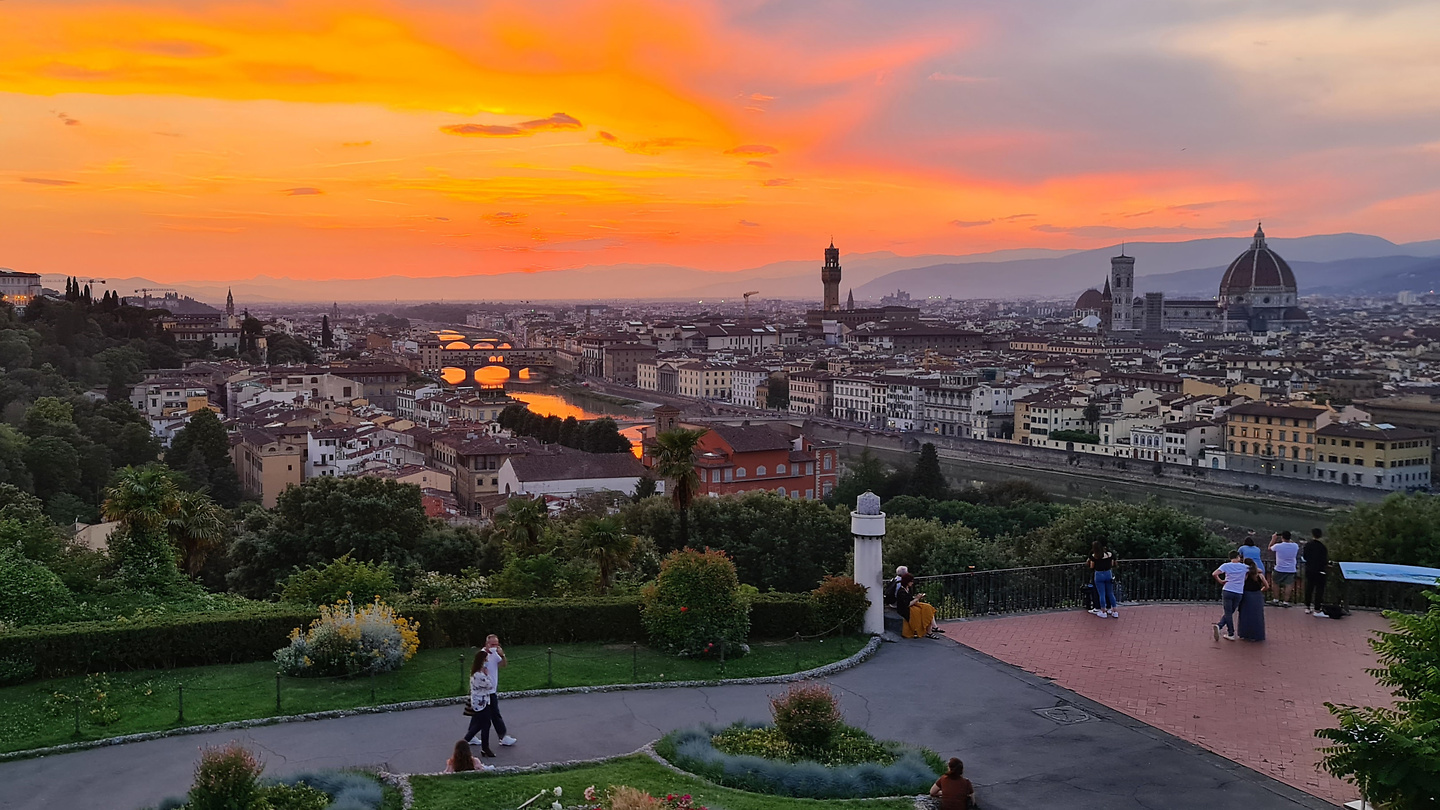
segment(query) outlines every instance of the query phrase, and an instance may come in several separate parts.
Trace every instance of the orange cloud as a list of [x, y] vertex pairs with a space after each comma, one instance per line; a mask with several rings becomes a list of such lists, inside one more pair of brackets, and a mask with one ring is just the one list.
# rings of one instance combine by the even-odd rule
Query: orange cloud
[[569, 115], [557, 112], [546, 118], [524, 121], [514, 125], [463, 124], [442, 126], [441, 131], [451, 134], [467, 136], [503, 137], [526, 136], [540, 131], [578, 129], [583, 127], [580, 121]]
[[734, 147], [725, 151], [725, 154], [741, 156], [761, 156], [778, 154], [779, 150], [775, 147], [763, 144], [747, 144]]

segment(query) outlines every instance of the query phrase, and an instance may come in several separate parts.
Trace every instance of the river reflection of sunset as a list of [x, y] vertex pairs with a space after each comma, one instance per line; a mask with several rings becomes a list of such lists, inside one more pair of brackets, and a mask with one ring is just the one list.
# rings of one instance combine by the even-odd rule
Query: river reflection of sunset
[[[561, 419], [573, 417], [579, 421], [608, 417], [621, 421], [634, 420], [636, 415], [607, 410], [599, 412], [590, 410], [559, 395], [529, 391], [507, 390], [511, 398], [524, 403], [529, 410], [541, 416], [555, 416]], [[632, 451], [638, 459], [641, 454], [640, 442], [642, 438], [642, 430], [640, 425], [620, 428], [620, 433], [632, 442]]]

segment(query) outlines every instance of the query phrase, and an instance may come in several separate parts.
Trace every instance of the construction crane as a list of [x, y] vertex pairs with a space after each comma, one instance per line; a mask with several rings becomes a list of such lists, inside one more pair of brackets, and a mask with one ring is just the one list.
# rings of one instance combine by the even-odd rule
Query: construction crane
[[747, 317], [750, 311], [749, 302], [751, 296], [756, 294], [760, 291], [751, 291], [743, 293], [744, 303], [744, 309]]

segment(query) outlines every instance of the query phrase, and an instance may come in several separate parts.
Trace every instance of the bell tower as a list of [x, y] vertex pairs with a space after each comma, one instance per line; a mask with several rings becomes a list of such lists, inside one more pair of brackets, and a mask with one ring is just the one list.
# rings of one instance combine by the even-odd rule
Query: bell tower
[[823, 304], [822, 309], [826, 312], [840, 311], [839, 287], [842, 269], [839, 263], [839, 250], [833, 245], [833, 238], [830, 246], [824, 250], [824, 263], [821, 270], [821, 276], [823, 287]]
[[1114, 331], [1131, 331], [1136, 329], [1134, 321], [1134, 257], [1126, 256], [1122, 247], [1121, 255], [1111, 258], [1111, 276], [1109, 282], [1112, 293], [1112, 310], [1109, 328]]

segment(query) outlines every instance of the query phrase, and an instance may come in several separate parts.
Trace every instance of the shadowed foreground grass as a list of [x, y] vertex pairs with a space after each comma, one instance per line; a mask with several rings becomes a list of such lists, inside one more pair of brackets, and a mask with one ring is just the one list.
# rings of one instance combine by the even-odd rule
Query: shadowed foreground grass
[[[802, 799], [763, 795], [725, 788], [696, 778], [675, 773], [643, 755], [631, 755], [596, 764], [546, 772], [505, 775], [479, 774], [415, 777], [411, 780], [415, 795], [414, 810], [475, 810], [479, 808], [515, 808], [541, 791], [562, 787], [561, 803], [568, 806], [582, 802], [583, 789], [592, 785], [600, 792], [613, 785], [624, 785], [645, 790], [656, 796], [691, 794], [695, 804], [730, 810], [817, 810], [822, 807], [851, 806], [874, 810], [913, 810], [913, 799], [851, 801]], [[555, 797], [547, 795], [530, 807], [548, 807]]]
[[[466, 688], [471, 650], [455, 649], [423, 650], [400, 670], [368, 679], [279, 679], [279, 707], [275, 663], [271, 662], [113, 673], [37, 681], [0, 689], [0, 753], [169, 728], [463, 695]], [[823, 640], [753, 644], [751, 654], [726, 663], [722, 676], [718, 662], [679, 659], [642, 647], [593, 643], [550, 646], [506, 647], [511, 662], [501, 673], [502, 692], [539, 688], [761, 676], [790, 673], [837, 661], [863, 648], [866, 638], [840, 637]], [[80, 733], [75, 734], [77, 704]], [[184, 717], [180, 720], [182, 685]], [[56, 699], [56, 692], [72, 699]]]

